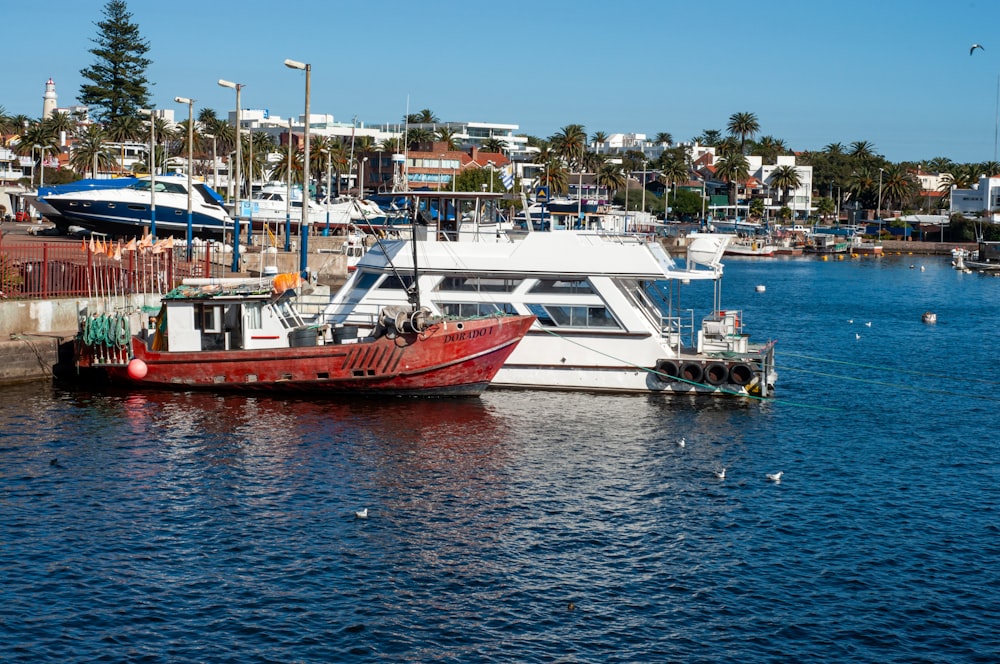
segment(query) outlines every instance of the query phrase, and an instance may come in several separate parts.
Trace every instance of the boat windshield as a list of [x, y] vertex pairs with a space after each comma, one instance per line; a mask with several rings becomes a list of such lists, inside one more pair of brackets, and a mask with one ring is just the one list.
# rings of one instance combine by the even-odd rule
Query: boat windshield
[[[183, 184], [172, 182], [167, 182], [160, 180], [155, 180], [155, 193], [173, 193], [186, 194], [186, 189]], [[131, 186], [132, 189], [140, 191], [150, 191], [152, 184], [152, 180], [142, 180]]]

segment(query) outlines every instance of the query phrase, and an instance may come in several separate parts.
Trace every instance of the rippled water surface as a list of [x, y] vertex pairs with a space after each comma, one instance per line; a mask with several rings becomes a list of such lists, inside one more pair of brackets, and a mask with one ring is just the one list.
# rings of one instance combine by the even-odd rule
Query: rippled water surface
[[[1000, 505], [995, 328], [1000, 321], [1000, 279], [956, 273], [943, 258], [892, 256], [846, 262], [728, 260], [725, 297], [728, 308], [740, 308], [754, 339], [778, 339], [779, 398], [771, 403], [494, 391], [477, 400], [296, 401], [193, 394], [91, 392], [38, 384], [0, 389], [0, 661], [327, 662], [339, 661], [534, 662], [780, 661], [991, 662], [1000, 660]], [[935, 327], [920, 322], [926, 309], [939, 314]], [[783, 470], [780, 484], [765, 478]]]

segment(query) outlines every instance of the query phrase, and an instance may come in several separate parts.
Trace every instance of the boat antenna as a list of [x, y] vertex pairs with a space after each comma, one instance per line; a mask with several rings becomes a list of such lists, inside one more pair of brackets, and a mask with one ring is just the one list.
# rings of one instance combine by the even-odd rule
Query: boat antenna
[[[416, 225], [427, 227], [428, 223], [425, 211], [417, 211], [415, 199], [412, 199], [407, 209], [411, 219], [411, 240], [413, 249], [413, 279], [411, 285], [406, 288], [407, 298], [414, 312], [420, 309], [420, 298], [418, 282], [416, 235]], [[375, 238], [395, 278], [401, 283], [404, 283], [395, 264], [389, 256], [380, 234], [375, 231], [365, 209], [361, 207], [357, 200], [353, 200], [353, 204], [363, 219], [369, 231]]]
[[418, 236], [418, 227], [422, 227], [422, 231], [425, 236], [428, 231], [429, 222], [427, 212], [417, 209], [416, 199], [413, 199], [411, 205], [411, 238], [413, 269], [412, 282], [410, 286], [407, 290], [407, 297], [413, 310], [416, 311], [420, 309], [420, 296], [418, 283], [419, 283], [417, 242]]

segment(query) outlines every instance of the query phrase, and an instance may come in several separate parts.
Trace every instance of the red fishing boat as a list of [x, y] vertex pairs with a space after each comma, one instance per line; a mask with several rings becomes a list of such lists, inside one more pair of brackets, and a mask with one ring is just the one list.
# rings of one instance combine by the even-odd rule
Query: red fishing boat
[[352, 318], [352, 325], [334, 326], [307, 323], [294, 305], [298, 275], [279, 275], [272, 280], [191, 280], [162, 297], [160, 312], [137, 334], [131, 334], [128, 316], [114, 314], [82, 318], [76, 342], [76, 365], [81, 372], [92, 373], [114, 384], [186, 390], [273, 392], [300, 392], [310, 394], [468, 396], [482, 393], [536, 318], [532, 316], [505, 315], [464, 318], [429, 316], [427, 310], [414, 307], [386, 307], [367, 316], [360, 312]]

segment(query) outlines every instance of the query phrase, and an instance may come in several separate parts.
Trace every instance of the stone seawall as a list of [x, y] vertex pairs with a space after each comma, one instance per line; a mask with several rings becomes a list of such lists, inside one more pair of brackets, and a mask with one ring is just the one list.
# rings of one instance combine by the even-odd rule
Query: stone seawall
[[0, 385], [5, 385], [52, 378], [54, 372], [69, 369], [72, 362], [72, 335], [67, 336], [56, 334], [32, 334], [30, 335], [12, 335], [10, 339], [0, 340]]

